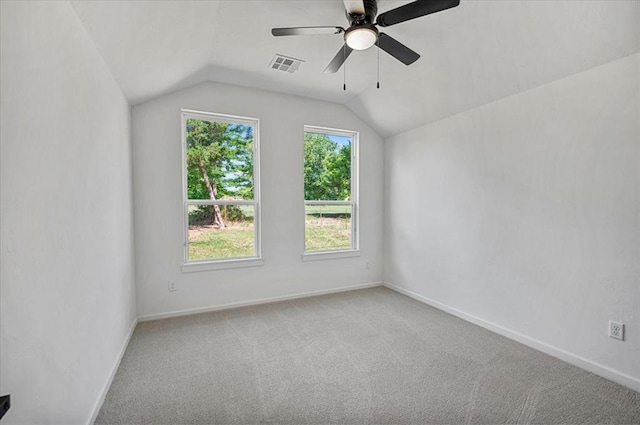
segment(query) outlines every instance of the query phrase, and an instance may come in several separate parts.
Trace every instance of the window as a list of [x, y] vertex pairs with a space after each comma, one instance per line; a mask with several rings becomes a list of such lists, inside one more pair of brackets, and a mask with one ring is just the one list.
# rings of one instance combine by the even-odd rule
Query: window
[[259, 151], [259, 123], [256, 119], [182, 110], [184, 211], [185, 219], [185, 266], [208, 264], [230, 266], [261, 264], [260, 258]]
[[305, 254], [314, 254], [328, 253], [345, 254], [352, 253], [358, 249], [357, 224], [357, 206], [358, 196], [357, 173], [357, 152], [358, 132], [306, 126], [304, 130], [304, 192], [305, 214]]

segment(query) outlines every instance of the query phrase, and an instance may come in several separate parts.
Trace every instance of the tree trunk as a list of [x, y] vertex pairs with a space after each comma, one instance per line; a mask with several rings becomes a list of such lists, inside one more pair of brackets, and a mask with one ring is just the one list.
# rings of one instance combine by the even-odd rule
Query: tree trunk
[[[211, 183], [209, 179], [208, 174], [205, 167], [202, 161], [199, 166], [205, 181], [206, 186], [211, 200], [216, 200], [216, 189]], [[213, 205], [214, 211], [214, 219], [213, 223], [214, 225], [218, 224], [219, 228], [224, 228], [225, 226], [221, 215], [219, 205]]]

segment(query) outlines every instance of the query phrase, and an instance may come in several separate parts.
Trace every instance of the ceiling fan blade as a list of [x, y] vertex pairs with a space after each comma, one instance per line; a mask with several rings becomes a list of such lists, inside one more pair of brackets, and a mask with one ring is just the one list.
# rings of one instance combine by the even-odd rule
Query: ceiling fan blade
[[280, 28], [273, 28], [271, 31], [273, 36], [286, 36], [309, 35], [330, 35], [343, 33], [345, 31], [344, 28], [335, 26], [318, 26], [316, 27], [302, 27]]
[[355, 14], [364, 15], [365, 13], [365, 8], [364, 1], [362, 0], [343, 0], [345, 8], [347, 14]]
[[377, 18], [377, 24], [382, 27], [390, 26], [399, 23], [458, 6], [461, 0], [418, 0], [413, 2], [380, 14]]
[[420, 55], [406, 46], [385, 33], [379, 33], [377, 46], [406, 65], [410, 65], [420, 58]]
[[338, 52], [332, 60], [325, 69], [323, 73], [333, 73], [337, 72], [346, 60], [353, 50], [348, 46], [345, 43], [341, 49]]

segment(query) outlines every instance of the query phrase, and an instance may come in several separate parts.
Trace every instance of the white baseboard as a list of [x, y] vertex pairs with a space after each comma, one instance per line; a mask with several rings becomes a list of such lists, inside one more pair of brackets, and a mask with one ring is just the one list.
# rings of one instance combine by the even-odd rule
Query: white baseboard
[[236, 308], [255, 305], [271, 303], [301, 298], [324, 295], [335, 293], [344, 292], [367, 288], [383, 286], [383, 282], [368, 283], [341, 287], [315, 291], [306, 292], [289, 295], [251, 300], [205, 307], [181, 310], [164, 313], [144, 315], [138, 317], [139, 322], [149, 321], [202, 313]]
[[122, 345], [119, 353], [100, 395], [94, 406], [94, 408], [90, 418], [89, 417], [88, 425], [92, 425], [95, 421], [113, 381], [122, 359], [138, 323], [137, 317], [133, 322], [127, 336]]
[[640, 380], [631, 376], [615, 370], [591, 360], [586, 359], [580, 356], [566, 351], [529, 337], [504, 327], [469, 314], [429, 298], [395, 285], [386, 281], [383, 286], [433, 307], [453, 315], [513, 340], [545, 353], [617, 383], [636, 391], [640, 391]]

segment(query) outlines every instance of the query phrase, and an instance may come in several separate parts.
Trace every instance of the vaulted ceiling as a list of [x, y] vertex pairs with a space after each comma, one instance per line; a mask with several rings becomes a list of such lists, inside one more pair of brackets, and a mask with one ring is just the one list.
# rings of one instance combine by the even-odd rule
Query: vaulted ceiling
[[[324, 68], [343, 44], [342, 35], [273, 37], [269, 30], [274, 27], [334, 25], [348, 27], [342, 0], [166, 1], [72, 1], [73, 7], [130, 103], [136, 104], [174, 90], [206, 81], [220, 82], [280, 92], [344, 104], [384, 136], [395, 134], [550, 82], [640, 51], [640, 1], [595, 0], [563, 1], [462, 0], [458, 7], [386, 28], [387, 33], [422, 55], [414, 65], [405, 66], [384, 52], [380, 53], [380, 89], [376, 88], [377, 48], [353, 53], [348, 59], [346, 69], [347, 90], [343, 91], [343, 69], [335, 74], [323, 74]], [[276, 53], [305, 60], [299, 70], [292, 74], [271, 69], [269, 64]], [[395, 8], [408, 1], [379, 0], [379, 13]]]

